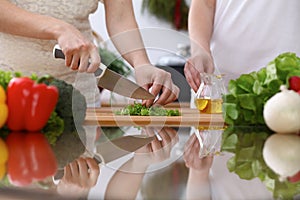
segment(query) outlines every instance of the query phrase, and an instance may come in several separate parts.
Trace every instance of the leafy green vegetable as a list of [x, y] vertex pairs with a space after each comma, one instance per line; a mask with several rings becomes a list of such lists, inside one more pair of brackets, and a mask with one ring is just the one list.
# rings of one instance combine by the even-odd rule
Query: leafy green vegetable
[[266, 186], [272, 192], [275, 199], [293, 199], [294, 196], [300, 193], [300, 183], [291, 183], [287, 181], [283, 182], [279, 181], [279, 177], [265, 164], [262, 153], [263, 148], [265, 140], [273, 133], [265, 126], [258, 127], [252, 126], [253, 127], [248, 127], [229, 127], [223, 132], [222, 138], [221, 151], [225, 151], [230, 152], [234, 154], [234, 156], [228, 160], [227, 165], [228, 170], [235, 173], [242, 179], [250, 180], [255, 178], [259, 178]]
[[126, 106], [120, 110], [116, 111], [115, 114], [118, 115], [129, 115], [148, 116], [179, 116], [180, 114], [179, 110], [165, 109], [159, 106], [155, 106], [148, 108], [140, 103], [138, 103], [134, 102], [134, 104]]
[[18, 72], [4, 71], [0, 70], [0, 85], [6, 90], [7, 87], [10, 80], [14, 77], [20, 77], [21, 75], [22, 74]]
[[230, 80], [228, 87], [229, 94], [223, 95], [223, 116], [227, 124], [232, 125], [265, 125], [263, 117], [263, 109], [264, 105], [268, 99], [278, 92], [279, 92], [280, 86], [284, 84], [288, 86], [288, 78], [293, 75], [300, 75], [300, 58], [293, 53], [288, 52], [279, 55], [272, 61], [268, 63], [268, 65], [257, 72], [252, 72], [248, 74], [243, 74], [235, 80]]
[[51, 115], [46, 125], [43, 129], [42, 131], [47, 139], [50, 145], [55, 145], [58, 138], [60, 137], [64, 130], [64, 123], [63, 119], [60, 118], [54, 110]]

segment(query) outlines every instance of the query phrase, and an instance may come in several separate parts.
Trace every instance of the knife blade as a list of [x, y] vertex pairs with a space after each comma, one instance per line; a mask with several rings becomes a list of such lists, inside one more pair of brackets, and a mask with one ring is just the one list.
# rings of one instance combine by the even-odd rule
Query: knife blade
[[[150, 136], [136, 135], [127, 135], [129, 136], [125, 136], [104, 142], [100, 143], [96, 145], [96, 152], [94, 153], [89, 152], [92, 156], [92, 157], [96, 162], [98, 164], [106, 164], [117, 159], [134, 152], [140, 148], [148, 144], [153, 140], [155, 139], [155, 136], [149, 137]], [[64, 174], [64, 169], [59, 169], [55, 175], [53, 176], [54, 180], [58, 180], [62, 178]]]
[[[132, 81], [113, 71], [109, 69], [102, 63], [101, 63], [99, 68], [93, 73], [96, 77], [98, 86], [99, 86], [106, 89], [121, 95], [124, 96], [136, 99], [153, 99], [155, 98], [153, 94], [152, 94], [142, 87], [138, 85]], [[65, 59], [65, 56], [58, 44], [56, 44], [53, 49], [53, 54], [54, 58], [58, 58]]]

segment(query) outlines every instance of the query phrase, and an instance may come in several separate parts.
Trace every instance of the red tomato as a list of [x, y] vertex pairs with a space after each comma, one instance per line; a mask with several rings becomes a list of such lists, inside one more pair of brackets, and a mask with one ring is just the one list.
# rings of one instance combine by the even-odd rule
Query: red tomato
[[298, 76], [291, 76], [289, 79], [289, 89], [291, 89], [297, 92], [298, 91], [300, 91], [300, 77]]
[[300, 170], [298, 173], [293, 176], [288, 178], [289, 182], [295, 183], [300, 181]]

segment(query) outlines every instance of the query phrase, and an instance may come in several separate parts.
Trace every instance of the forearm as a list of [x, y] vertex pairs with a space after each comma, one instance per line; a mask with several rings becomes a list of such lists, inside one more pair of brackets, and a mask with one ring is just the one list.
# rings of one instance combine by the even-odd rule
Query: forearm
[[118, 169], [109, 182], [105, 194], [105, 199], [135, 199], [143, 179], [144, 175], [145, 172], [148, 166], [149, 165], [144, 165], [143, 162], [136, 162], [134, 158], [132, 158], [127, 162]]
[[207, 172], [200, 172], [196, 170], [190, 168], [189, 173], [187, 185], [187, 190], [186, 194], [187, 199], [192, 199], [207, 200], [211, 199], [211, 190], [209, 180], [209, 173]]
[[214, 0], [192, 0], [192, 2], [189, 14], [189, 28], [188, 26], [191, 43], [191, 50], [193, 55], [197, 50], [200, 47], [204, 48], [206, 51], [210, 52], [210, 42], [213, 30], [214, 19], [215, 11], [215, 7], [216, 1]]
[[106, 19], [107, 29], [110, 36], [114, 44], [122, 56], [134, 67], [145, 65], [150, 63], [149, 62], [138, 26], [135, 18], [133, 9], [132, 0], [119, 0], [117, 1], [104, 1], [106, 15]]
[[0, 8], [1, 12], [0, 17], [0, 31], [6, 33], [21, 36], [39, 39], [45, 39], [52, 40], [50, 39], [56, 40], [61, 32], [66, 28], [64, 27], [71, 26], [64, 22], [51, 17], [37, 14], [29, 12], [11, 3], [6, 0], [0, 0]]

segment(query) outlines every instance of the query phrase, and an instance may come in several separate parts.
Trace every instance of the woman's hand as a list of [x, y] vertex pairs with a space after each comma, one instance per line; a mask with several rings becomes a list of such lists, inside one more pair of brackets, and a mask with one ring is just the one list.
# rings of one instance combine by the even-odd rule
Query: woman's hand
[[[142, 103], [144, 104], [148, 107], [152, 105], [153, 104], [164, 105], [172, 102], [178, 98], [179, 94], [179, 89], [173, 82], [171, 78], [171, 74], [150, 64], [148, 65], [139, 66], [135, 67], [135, 75], [137, 83], [142, 86], [147, 90], [151, 89], [151, 93], [155, 96], [160, 96], [155, 100], [146, 100]], [[161, 94], [159, 93], [162, 92]]]
[[185, 76], [189, 84], [194, 91], [197, 92], [201, 82], [200, 77], [200, 73], [204, 72], [207, 73], [213, 73], [214, 71], [214, 66], [213, 59], [210, 53], [204, 50], [203, 48], [199, 47], [195, 53], [188, 59], [185, 65], [184, 70]]
[[82, 33], [70, 24], [66, 24], [64, 29], [59, 33], [57, 40], [62, 50], [65, 55], [65, 65], [73, 70], [77, 70], [80, 72], [87, 72], [92, 73], [96, 71], [100, 64], [101, 60], [99, 55], [98, 48], [90, 41], [81, 34]]
[[70, 197], [74, 198], [85, 197], [87, 196], [89, 191], [97, 182], [97, 181], [100, 171], [99, 167], [95, 160], [91, 158], [84, 158], [81, 157], [64, 167], [64, 175], [62, 179], [60, 181], [57, 187], [57, 192], [61, 195], [65, 197]]

